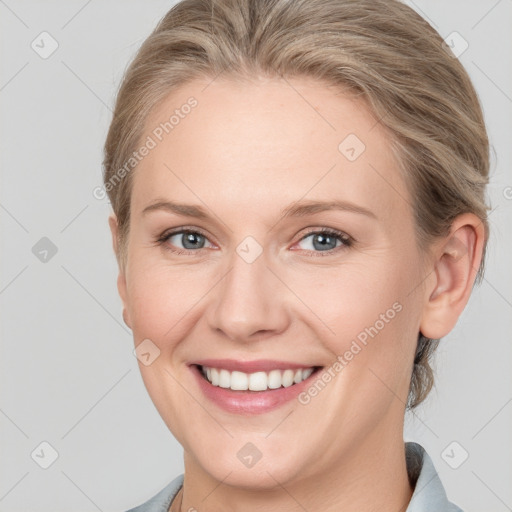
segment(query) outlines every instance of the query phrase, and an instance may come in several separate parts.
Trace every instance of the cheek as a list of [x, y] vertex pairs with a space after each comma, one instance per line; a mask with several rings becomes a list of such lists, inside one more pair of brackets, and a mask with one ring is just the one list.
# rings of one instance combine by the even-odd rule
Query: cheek
[[134, 334], [167, 342], [179, 337], [201, 306], [201, 300], [210, 288], [211, 270], [195, 268], [193, 266], [181, 267], [157, 260], [145, 259], [134, 257], [128, 278], [128, 305]]
[[409, 362], [414, 348], [419, 320], [416, 300], [411, 293], [414, 269], [407, 270], [405, 262], [390, 259], [382, 264], [355, 266], [325, 275], [323, 280], [303, 282], [297, 293], [312, 310], [317, 318], [316, 323], [325, 334], [322, 341], [339, 365], [332, 371], [337, 374], [344, 373], [343, 387], [359, 393], [366, 389], [366, 399], [388, 393], [378, 378], [383, 380], [393, 390], [407, 387]]
[[[341, 266], [335, 270], [331, 269], [318, 272], [311, 271], [294, 280], [294, 292], [312, 311], [317, 318], [316, 323], [320, 323], [329, 329], [332, 340], [337, 340], [338, 346], [332, 348], [343, 349], [347, 341], [357, 337], [364, 330], [376, 324], [379, 331], [385, 331], [398, 317], [398, 310], [405, 307], [407, 293], [410, 289], [407, 283], [409, 277], [396, 266], [373, 262], [376, 264]], [[293, 279], [291, 273], [288, 278]]]

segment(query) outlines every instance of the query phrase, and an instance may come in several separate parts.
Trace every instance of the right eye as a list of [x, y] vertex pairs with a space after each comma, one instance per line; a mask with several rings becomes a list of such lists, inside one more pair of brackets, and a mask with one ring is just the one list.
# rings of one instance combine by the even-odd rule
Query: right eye
[[[199, 251], [204, 248], [207, 243], [213, 247], [213, 245], [204, 234], [196, 230], [179, 228], [171, 231], [166, 231], [158, 238], [157, 242], [162, 245], [165, 249], [178, 254], [190, 254]], [[176, 249], [172, 247], [178, 247]]]

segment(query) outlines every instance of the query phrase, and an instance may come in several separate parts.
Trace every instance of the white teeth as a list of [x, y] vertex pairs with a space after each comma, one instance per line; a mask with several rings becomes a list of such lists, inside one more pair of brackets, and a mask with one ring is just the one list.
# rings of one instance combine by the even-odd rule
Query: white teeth
[[294, 371], [290, 369], [283, 371], [282, 382], [282, 383], [284, 387], [288, 387], [292, 385], [293, 384], [294, 376]]
[[310, 368], [308, 369], [302, 370], [302, 380], [305, 380], [312, 374], [313, 370], [314, 369]]
[[247, 390], [249, 387], [249, 380], [247, 374], [236, 371], [231, 372], [231, 378], [230, 385], [231, 389], [236, 390]]
[[231, 380], [230, 376], [230, 372], [224, 369], [221, 369], [219, 373], [219, 387], [225, 388], [229, 388], [230, 386], [230, 380]]
[[257, 372], [249, 375], [249, 389], [252, 391], [262, 391], [267, 389], [267, 380], [268, 380], [266, 372]]
[[201, 367], [202, 373], [212, 385], [221, 387], [226, 389], [239, 390], [264, 391], [268, 389], [277, 389], [281, 387], [288, 387], [301, 382], [309, 377], [315, 368], [306, 368], [294, 370], [290, 369], [282, 370], [272, 370], [268, 372], [261, 371], [249, 374], [238, 371], [229, 372], [229, 370], [206, 367]]
[[281, 387], [281, 371], [279, 370], [273, 370], [269, 372], [267, 384], [269, 389], [276, 389], [280, 387]]

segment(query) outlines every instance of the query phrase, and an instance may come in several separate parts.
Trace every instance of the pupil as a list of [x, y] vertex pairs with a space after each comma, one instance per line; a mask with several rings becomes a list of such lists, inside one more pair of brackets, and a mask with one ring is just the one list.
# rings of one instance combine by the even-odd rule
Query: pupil
[[[188, 233], [184, 235], [184, 242], [183, 244], [185, 248], [190, 249], [199, 248], [197, 247], [202, 248], [204, 244], [204, 240], [203, 239], [203, 244], [199, 243], [198, 242], [198, 238], [203, 238], [202, 235], [194, 233]], [[191, 246], [187, 246], [187, 244], [191, 244]]]
[[[319, 234], [314, 236], [313, 243], [315, 249], [327, 249], [335, 248], [336, 244], [336, 240], [333, 236], [327, 235]], [[331, 247], [327, 247], [329, 244], [333, 246]], [[318, 246], [317, 244], [317, 239], [319, 242]]]

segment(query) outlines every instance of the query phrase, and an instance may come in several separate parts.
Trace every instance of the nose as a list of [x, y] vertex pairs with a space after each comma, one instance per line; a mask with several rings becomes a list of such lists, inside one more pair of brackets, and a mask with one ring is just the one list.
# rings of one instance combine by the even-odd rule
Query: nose
[[285, 331], [290, 322], [289, 294], [288, 290], [282, 282], [267, 265], [267, 261], [263, 252], [254, 262], [248, 263], [234, 251], [228, 272], [217, 286], [210, 303], [208, 318], [210, 328], [236, 342], [250, 342], [273, 336]]

